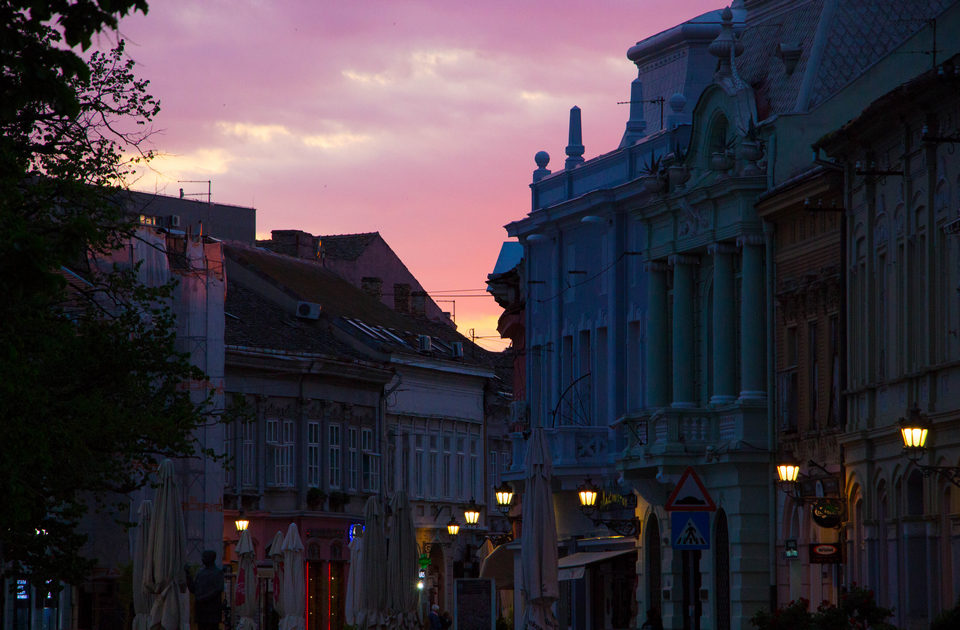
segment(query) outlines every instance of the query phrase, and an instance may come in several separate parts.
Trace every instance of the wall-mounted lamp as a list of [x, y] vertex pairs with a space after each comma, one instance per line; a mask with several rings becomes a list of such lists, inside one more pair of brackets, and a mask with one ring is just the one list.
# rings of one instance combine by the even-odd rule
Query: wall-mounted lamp
[[242, 532], [248, 529], [249, 524], [249, 520], [244, 517], [244, 513], [241, 508], [235, 521], [235, 526], [237, 531], [242, 534]]
[[927, 415], [921, 412], [918, 406], [916, 402], [908, 411], [907, 417], [900, 419], [899, 423], [903, 445], [903, 453], [927, 476], [936, 473], [942, 476], [955, 485], [960, 487], [960, 467], [944, 466], [930, 466], [919, 463], [926, 451], [926, 442], [932, 429], [932, 425]]
[[640, 537], [640, 522], [638, 518], [617, 519], [605, 518], [600, 515], [597, 503], [601, 493], [601, 489], [588, 479], [577, 489], [581, 512], [590, 518], [595, 525], [602, 525], [608, 529], [620, 535], [625, 536]]
[[472, 527], [477, 525], [480, 517], [480, 506], [478, 506], [473, 498], [471, 498], [470, 502], [464, 510], [464, 517], [466, 525]]

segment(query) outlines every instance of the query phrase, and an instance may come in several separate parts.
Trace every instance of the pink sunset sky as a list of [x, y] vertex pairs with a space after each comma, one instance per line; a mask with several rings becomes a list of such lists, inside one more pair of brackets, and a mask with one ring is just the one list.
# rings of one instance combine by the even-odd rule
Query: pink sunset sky
[[617, 148], [627, 118], [629, 90], [637, 71], [624, 54], [633, 43], [726, 3], [714, 0], [494, 1], [358, 1], [153, 0], [148, 14], [125, 18], [119, 27], [139, 73], [162, 104], [151, 145], [162, 154], [134, 187], [169, 194], [206, 192], [206, 184], [179, 184], [176, 180], [212, 180], [213, 201], [257, 208], [257, 235], [267, 238], [272, 229], [298, 228], [317, 235], [379, 231], [435, 299], [454, 299], [458, 329], [467, 336], [472, 328], [486, 348], [501, 350], [507, 343], [495, 338], [499, 306], [482, 291], [506, 235], [503, 225], [528, 214], [534, 153], [547, 150], [552, 170], [562, 169], [570, 106], [581, 106], [587, 159]]

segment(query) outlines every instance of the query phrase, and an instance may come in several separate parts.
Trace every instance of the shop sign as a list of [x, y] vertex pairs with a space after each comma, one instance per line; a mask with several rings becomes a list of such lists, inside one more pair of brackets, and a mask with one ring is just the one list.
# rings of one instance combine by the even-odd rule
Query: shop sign
[[809, 562], [812, 564], [840, 564], [842, 561], [842, 555], [841, 548], [839, 543], [811, 543], [809, 549]]
[[811, 510], [811, 514], [814, 521], [817, 525], [823, 528], [836, 528], [841, 524], [843, 515], [842, 502], [828, 499], [823, 499], [813, 503]]

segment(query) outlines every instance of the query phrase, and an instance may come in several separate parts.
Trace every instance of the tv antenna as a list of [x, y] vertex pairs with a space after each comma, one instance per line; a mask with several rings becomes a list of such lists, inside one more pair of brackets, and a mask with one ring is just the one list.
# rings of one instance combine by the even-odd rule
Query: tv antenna
[[182, 187], [179, 190], [179, 197], [182, 199], [186, 197], [199, 197], [206, 196], [208, 205], [212, 203], [212, 180], [178, 180], [178, 183], [206, 183], [208, 188], [207, 192], [191, 193], [185, 193]]

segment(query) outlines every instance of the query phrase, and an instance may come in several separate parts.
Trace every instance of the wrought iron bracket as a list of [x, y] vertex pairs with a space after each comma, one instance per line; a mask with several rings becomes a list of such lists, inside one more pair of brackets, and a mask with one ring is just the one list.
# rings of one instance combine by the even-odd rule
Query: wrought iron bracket
[[601, 525], [621, 536], [634, 537], [639, 537], [640, 533], [640, 519], [636, 517], [625, 519], [607, 519], [591, 517], [594, 525]]

